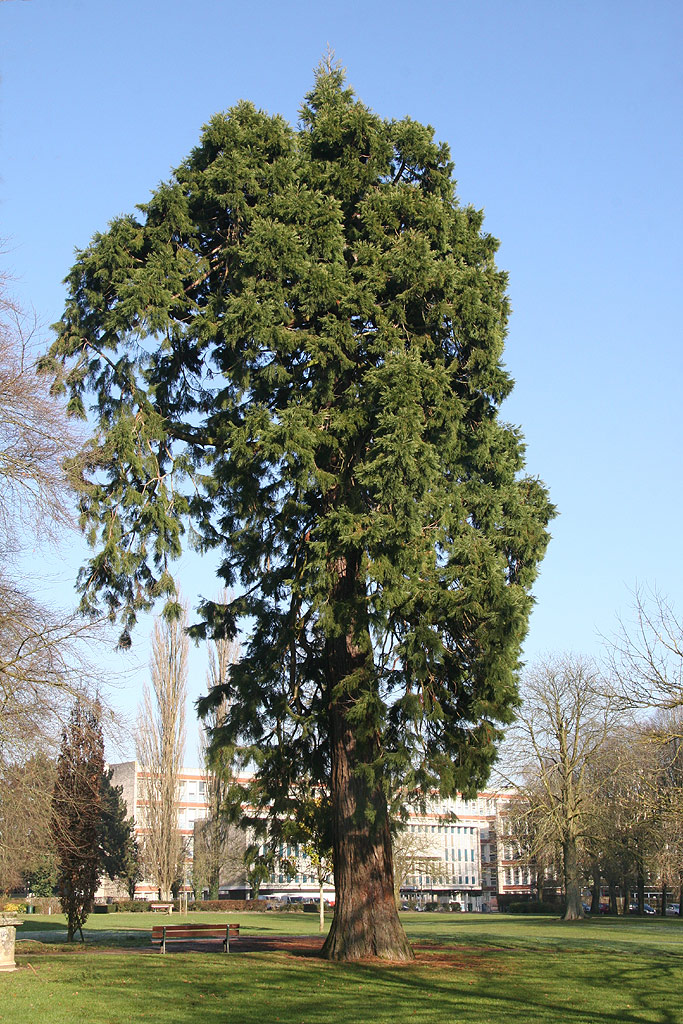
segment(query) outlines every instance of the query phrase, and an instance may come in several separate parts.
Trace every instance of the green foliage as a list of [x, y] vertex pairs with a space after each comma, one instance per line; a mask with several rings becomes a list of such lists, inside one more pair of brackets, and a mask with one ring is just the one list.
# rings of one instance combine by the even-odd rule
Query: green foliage
[[249, 845], [245, 851], [244, 860], [247, 881], [251, 889], [252, 899], [257, 901], [261, 885], [268, 880], [274, 864], [275, 856], [273, 850], [264, 850], [256, 845]]
[[[457, 201], [449, 150], [413, 120], [383, 121], [355, 98], [337, 67], [321, 67], [296, 129], [245, 102], [210, 120], [197, 147], [135, 215], [119, 217], [81, 253], [67, 279], [69, 296], [56, 341], [41, 365], [80, 416], [89, 409], [99, 428], [75, 466], [82, 480], [81, 518], [96, 551], [80, 577], [84, 609], [120, 614], [125, 645], [138, 612], [159, 596], [174, 601], [169, 565], [185, 543], [223, 553], [218, 576], [238, 594], [227, 603], [205, 601], [194, 637], [233, 637], [248, 620], [250, 637], [226, 684], [202, 701], [201, 710], [226, 697], [231, 712], [214, 735], [215, 746], [238, 744], [258, 768], [260, 802], [283, 820], [290, 816], [292, 784], [302, 778], [331, 792], [331, 713], [340, 708], [355, 737], [352, 775], [384, 800], [399, 786], [472, 794], [485, 782], [502, 725], [510, 721], [517, 700], [516, 671], [532, 601], [530, 594], [553, 512], [543, 485], [524, 474], [520, 431], [500, 421], [498, 408], [513, 386], [501, 360], [509, 310], [505, 275], [495, 266], [496, 241], [482, 229], [483, 214]], [[370, 831], [381, 825], [382, 800], [358, 798], [358, 820]]]
[[145, 901], [129, 899], [130, 900], [118, 900], [116, 903], [117, 910], [120, 912], [144, 912], [149, 911], [150, 907], [149, 903]]
[[72, 710], [68, 724], [63, 733], [52, 800], [51, 827], [58, 859], [57, 885], [62, 908], [68, 919], [68, 940], [71, 942], [77, 929], [83, 942], [83, 925], [91, 909], [100, 874], [100, 833], [102, 809], [102, 780], [104, 773], [104, 746], [97, 708], [78, 701]]
[[24, 874], [24, 883], [30, 893], [35, 897], [48, 897], [52, 896], [57, 880], [57, 868], [54, 855], [43, 855], [37, 860], [32, 869]]
[[99, 846], [101, 866], [111, 880], [118, 878], [125, 882], [132, 900], [137, 882], [143, 878], [140, 862], [138, 846], [135, 836], [134, 819], [126, 817], [126, 805], [124, 800], [122, 787], [112, 785], [111, 780], [113, 773], [110, 769], [103, 774], [101, 781], [101, 813], [99, 825]]
[[535, 900], [528, 900], [518, 901], [513, 900], [508, 905], [506, 909], [510, 914], [543, 915], [561, 916], [564, 912], [564, 906], [559, 903], [551, 903]]

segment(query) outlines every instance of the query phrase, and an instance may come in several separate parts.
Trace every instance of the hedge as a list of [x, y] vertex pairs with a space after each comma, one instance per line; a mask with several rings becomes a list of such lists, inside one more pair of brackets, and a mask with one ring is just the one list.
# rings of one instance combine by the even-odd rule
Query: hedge
[[543, 901], [530, 901], [523, 901], [511, 902], [508, 906], [508, 912], [512, 914], [526, 914], [543, 915], [562, 916], [564, 909], [563, 905], [556, 903], [550, 903]]

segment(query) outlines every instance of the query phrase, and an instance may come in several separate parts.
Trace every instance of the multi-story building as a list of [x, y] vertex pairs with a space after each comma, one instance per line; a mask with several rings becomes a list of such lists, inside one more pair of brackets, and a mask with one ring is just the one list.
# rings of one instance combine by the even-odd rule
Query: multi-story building
[[[505, 807], [517, 797], [513, 790], [483, 792], [470, 800], [431, 798], [420, 807], [407, 807], [405, 826], [398, 835], [395, 846], [396, 869], [403, 898], [418, 905], [434, 902], [442, 904], [457, 903], [466, 911], [495, 910], [499, 893], [530, 893], [530, 873], [505, 828]], [[319, 890], [317, 874], [308, 857], [295, 844], [283, 845], [277, 850], [270, 877], [261, 887], [262, 894], [317, 895]], [[177, 806], [177, 826], [184, 838], [188, 861], [192, 858], [195, 824], [204, 820], [208, 814], [206, 774], [200, 769], [184, 768], [179, 777], [179, 796]], [[144, 839], [146, 789], [145, 774], [136, 761], [113, 765], [113, 784], [122, 786], [128, 810], [135, 820], [139, 838]], [[249, 889], [245, 872], [239, 878], [233, 870], [232, 877], [221, 878], [221, 895], [239, 898], [248, 895]], [[153, 885], [146, 881], [137, 886], [136, 897], [154, 896]], [[327, 896], [333, 897], [333, 886], [328, 882], [324, 887]], [[244, 836], [244, 849], [250, 838]]]
[[[177, 805], [177, 826], [182, 838], [187, 857], [191, 861], [193, 850], [194, 828], [196, 822], [207, 818], [208, 810], [206, 795], [206, 775], [201, 769], [183, 768], [179, 778], [179, 789]], [[134, 818], [138, 839], [144, 842], [145, 824], [145, 810], [148, 793], [145, 781], [148, 776], [136, 760], [108, 766], [112, 769], [112, 785], [122, 786], [122, 795], [127, 807], [128, 814]], [[145, 880], [136, 886], [136, 898], [143, 899], [157, 895], [151, 882]]]
[[409, 808], [404, 833], [397, 840], [397, 848], [400, 852], [405, 838], [410, 855], [401, 883], [401, 895], [422, 905], [426, 902], [457, 903], [465, 910], [497, 910], [497, 895], [505, 893], [530, 893], [528, 868], [523, 868], [520, 853], [505, 834], [505, 810], [510, 801], [516, 798], [516, 793], [509, 791], [483, 791], [472, 799], [430, 799], [421, 811]]

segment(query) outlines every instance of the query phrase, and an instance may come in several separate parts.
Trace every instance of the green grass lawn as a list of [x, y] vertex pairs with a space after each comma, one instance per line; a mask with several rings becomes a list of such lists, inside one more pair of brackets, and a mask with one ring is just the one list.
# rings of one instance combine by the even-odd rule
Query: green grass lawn
[[[244, 933], [255, 935], [316, 934], [320, 931], [318, 914], [300, 913], [246, 913], [234, 912], [226, 913], [199, 912], [182, 915], [178, 914], [122, 913], [90, 915], [84, 928], [85, 941], [88, 945], [122, 947], [149, 947], [152, 925], [192, 923], [238, 922]], [[66, 920], [63, 914], [49, 916], [45, 915], [34, 915], [23, 917], [23, 924], [17, 931], [17, 948], [23, 950], [31, 940], [54, 944], [66, 943]], [[328, 925], [331, 920], [331, 915], [326, 918]]]
[[[407, 966], [364, 964], [339, 965], [278, 952], [222, 954], [204, 951], [190, 953], [148, 954], [150, 924], [169, 920], [160, 916], [122, 913], [89, 917], [85, 948], [65, 949], [65, 922], [60, 917], [28, 919], [18, 933], [18, 972], [1, 977], [0, 1022], [11, 1024], [119, 1024], [142, 1021], [174, 1024], [200, 1020], [204, 1024], [359, 1024], [397, 1024], [404, 1021], [420, 1024], [529, 1024], [613, 1022], [654, 1022], [683, 1024], [683, 922], [676, 920], [604, 919], [566, 924], [553, 919], [484, 915], [402, 915], [407, 932], [417, 947], [420, 962]], [[243, 934], [316, 934], [318, 921], [314, 915], [227, 914], [241, 923]], [[225, 919], [225, 915], [192, 914], [191, 921]]]

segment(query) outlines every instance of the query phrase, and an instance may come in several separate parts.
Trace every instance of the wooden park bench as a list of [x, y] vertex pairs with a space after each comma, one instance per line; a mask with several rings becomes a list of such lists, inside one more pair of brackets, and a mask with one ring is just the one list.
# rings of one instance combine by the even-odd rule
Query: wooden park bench
[[162, 912], [166, 913], [171, 914], [173, 910], [173, 904], [171, 903], [155, 902], [150, 904], [150, 910], [153, 912]]
[[190, 924], [152, 926], [152, 944], [160, 943], [160, 952], [165, 954], [167, 943], [177, 941], [191, 941], [213, 939], [221, 939], [224, 953], [230, 952], [230, 939], [239, 937], [239, 924], [222, 924], [188, 923]]

